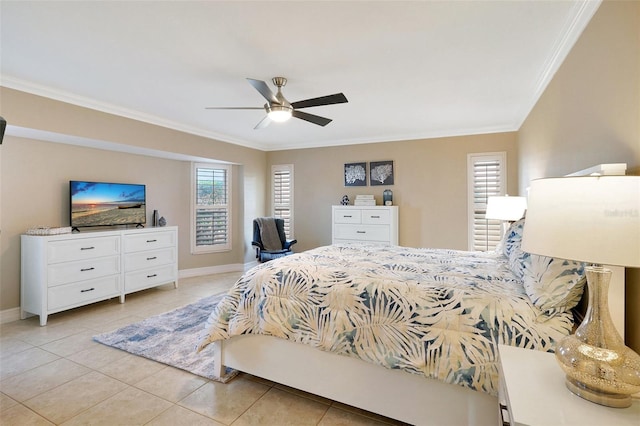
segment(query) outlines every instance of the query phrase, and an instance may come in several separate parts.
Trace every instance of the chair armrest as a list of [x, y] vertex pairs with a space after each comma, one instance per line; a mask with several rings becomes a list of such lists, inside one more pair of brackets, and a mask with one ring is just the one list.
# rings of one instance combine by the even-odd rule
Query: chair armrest
[[264, 250], [264, 248], [263, 244], [257, 241], [252, 241], [252, 246], [254, 246], [260, 249], [260, 250]]
[[295, 239], [293, 240], [289, 240], [285, 241], [285, 243], [283, 248], [286, 249], [290, 249], [292, 245], [296, 244], [297, 242], [297, 240]]

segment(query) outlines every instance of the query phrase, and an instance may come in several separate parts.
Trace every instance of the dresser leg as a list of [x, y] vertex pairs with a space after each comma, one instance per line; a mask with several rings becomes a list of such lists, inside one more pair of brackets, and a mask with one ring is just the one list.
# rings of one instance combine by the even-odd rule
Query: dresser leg
[[40, 320], [40, 326], [46, 326], [47, 322], [48, 315], [46, 314], [42, 314], [39, 316]]

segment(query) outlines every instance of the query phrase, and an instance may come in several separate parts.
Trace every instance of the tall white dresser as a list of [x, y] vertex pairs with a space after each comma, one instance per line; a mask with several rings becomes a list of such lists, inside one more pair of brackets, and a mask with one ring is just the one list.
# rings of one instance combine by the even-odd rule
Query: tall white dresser
[[85, 231], [79, 233], [44, 236], [36, 235], [21, 235], [21, 318], [26, 318], [28, 314], [40, 315], [40, 325], [47, 325], [47, 315], [111, 298], [118, 297], [123, 304], [125, 294], [172, 282], [177, 287], [178, 283], [177, 254], [178, 228], [168, 227], [91, 232]]
[[392, 245], [398, 245], [398, 206], [341, 206], [332, 206], [332, 243], [351, 242], [365, 242]]

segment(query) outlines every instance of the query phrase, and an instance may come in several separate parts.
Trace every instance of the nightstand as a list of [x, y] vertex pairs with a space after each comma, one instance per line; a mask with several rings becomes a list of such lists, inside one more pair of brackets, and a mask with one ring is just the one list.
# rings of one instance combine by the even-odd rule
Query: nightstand
[[556, 426], [567, 425], [585, 426], [594, 425], [631, 425], [636, 426], [640, 425], [640, 400], [634, 399], [631, 407], [623, 409], [602, 406], [583, 399], [571, 393], [565, 386], [565, 375], [552, 353], [499, 345], [499, 359], [500, 375], [499, 398], [503, 423], [514, 426], [552, 425]]

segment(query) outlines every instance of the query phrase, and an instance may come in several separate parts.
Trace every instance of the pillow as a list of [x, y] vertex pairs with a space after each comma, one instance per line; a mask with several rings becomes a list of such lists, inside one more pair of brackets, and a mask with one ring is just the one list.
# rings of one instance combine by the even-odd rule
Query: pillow
[[523, 252], [522, 261], [522, 275], [525, 291], [534, 305], [549, 315], [568, 311], [577, 305], [581, 297], [586, 280], [584, 263], [537, 255]]
[[524, 218], [512, 223], [506, 232], [501, 242], [498, 246], [502, 248], [503, 254], [508, 257], [510, 256], [514, 249], [519, 249], [521, 244], [523, 231], [524, 227], [525, 220]]

